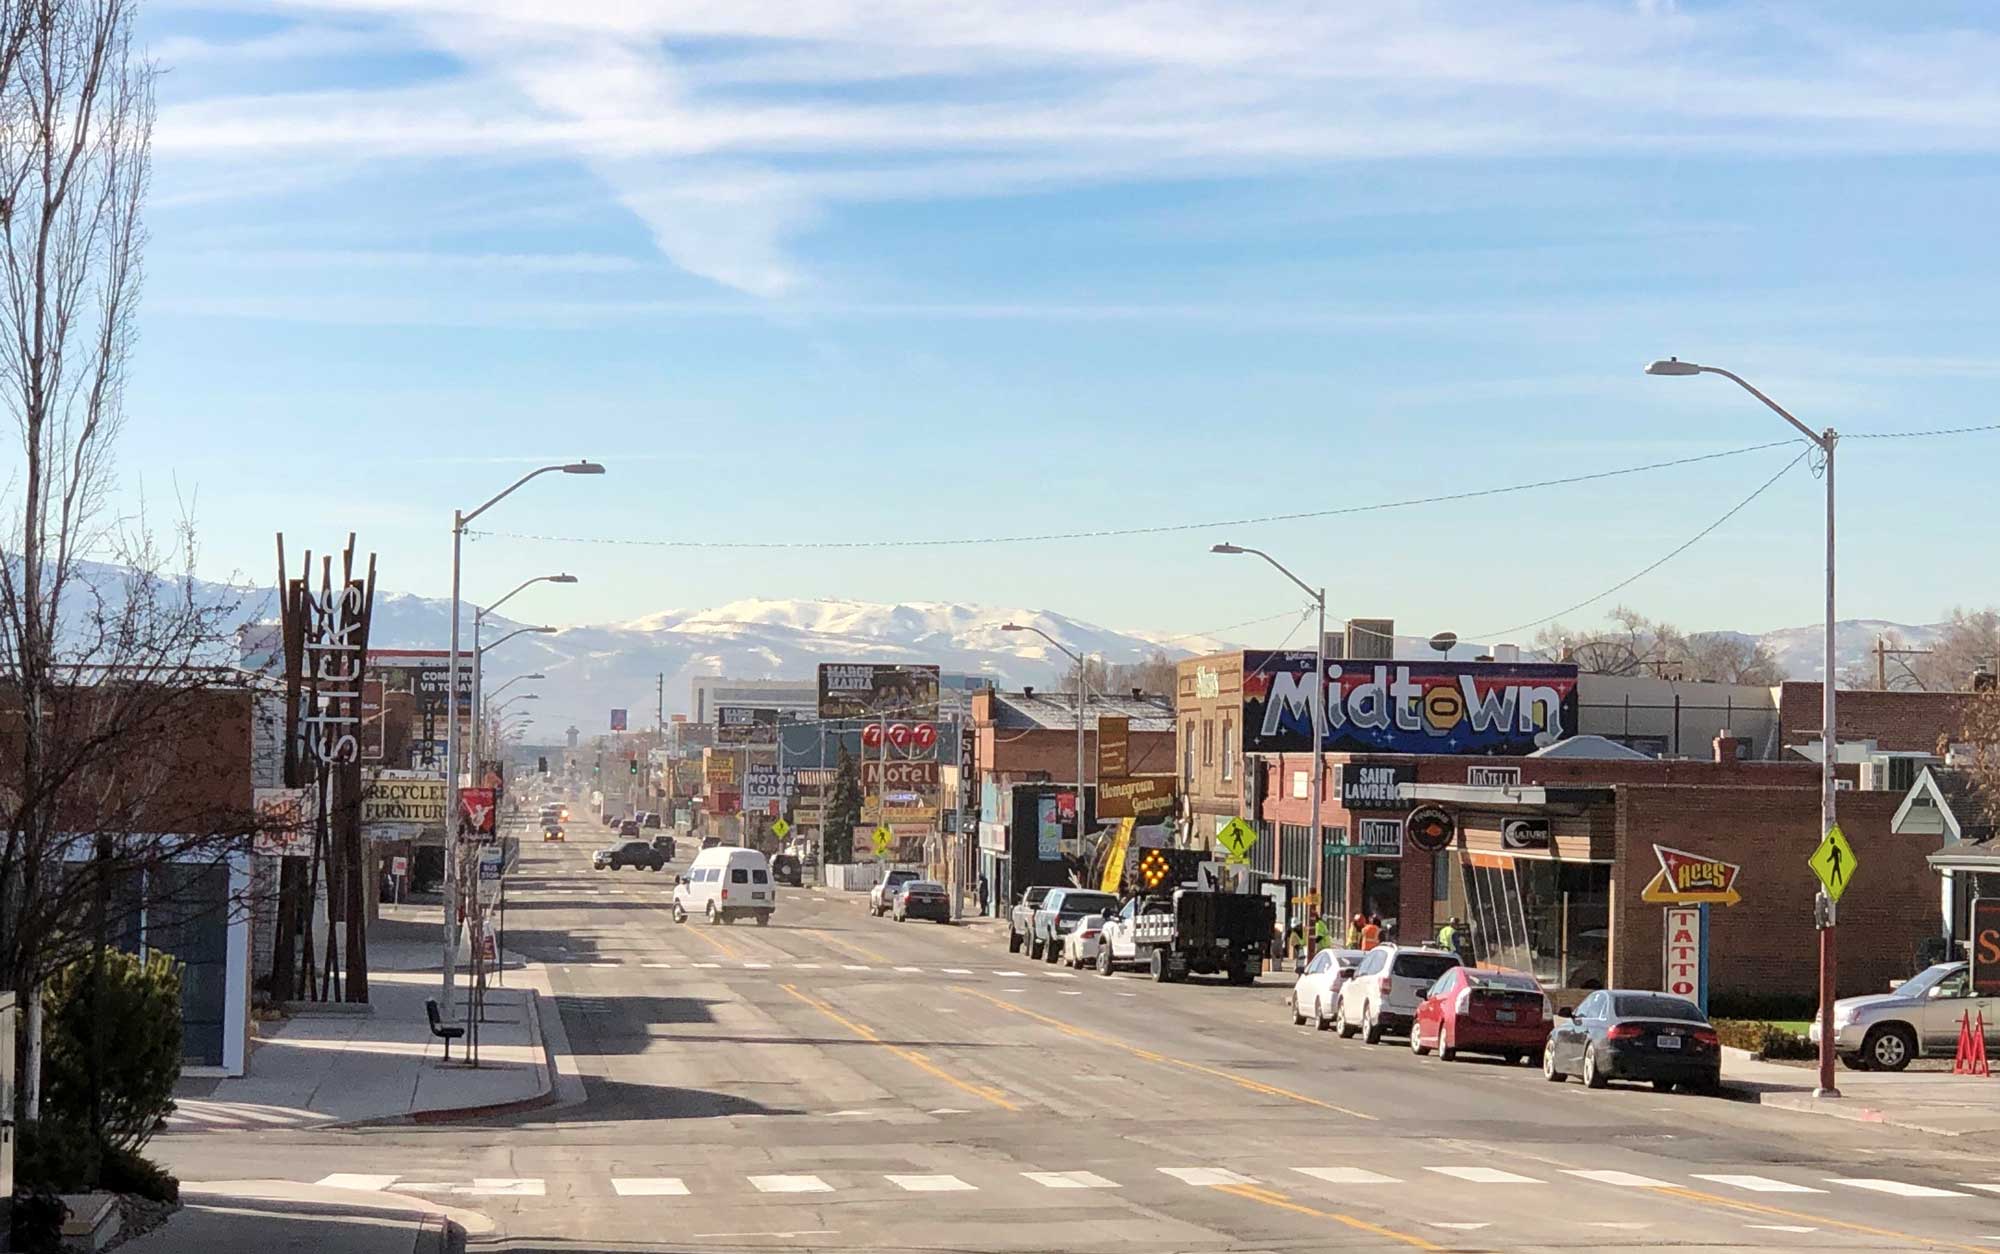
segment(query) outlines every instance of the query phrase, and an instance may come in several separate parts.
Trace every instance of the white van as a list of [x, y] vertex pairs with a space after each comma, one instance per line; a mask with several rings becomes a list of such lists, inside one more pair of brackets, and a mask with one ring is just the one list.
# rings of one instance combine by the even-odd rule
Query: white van
[[776, 903], [776, 893], [765, 855], [755, 849], [726, 846], [701, 849], [686, 873], [676, 878], [671, 911], [676, 922], [685, 922], [690, 914], [701, 914], [712, 924], [727, 922], [741, 916], [754, 915], [759, 926], [768, 925]]

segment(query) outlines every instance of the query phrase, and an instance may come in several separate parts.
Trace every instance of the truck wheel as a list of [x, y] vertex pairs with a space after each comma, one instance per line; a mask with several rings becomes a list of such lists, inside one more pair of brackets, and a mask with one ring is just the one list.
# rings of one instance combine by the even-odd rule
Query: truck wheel
[[673, 904], [672, 911], [672, 916], [675, 923], [679, 924], [685, 924], [687, 919], [687, 914], [682, 904], [677, 901]]
[[1050, 965], [1056, 965], [1060, 960], [1060, 948], [1053, 938], [1045, 946], [1045, 962]]
[[1155, 948], [1150, 951], [1150, 973], [1155, 982], [1164, 983], [1169, 981], [1169, 969], [1164, 948]]
[[1008, 940], [1008, 953], [1018, 953], [1022, 945], [1022, 937], [1017, 933], [1010, 929]]
[[1038, 937], [1030, 935], [1028, 946], [1028, 950], [1031, 960], [1041, 960], [1044, 955], [1044, 946], [1042, 940]]
[[1109, 945], [1105, 944], [1100, 948], [1096, 965], [1098, 973], [1102, 976], [1108, 977], [1113, 974], [1113, 963], [1111, 951]]
[[1905, 1069], [1916, 1052], [1915, 1036], [1908, 1027], [1901, 1024], [1888, 1024], [1871, 1029], [1864, 1040], [1862, 1053], [1872, 1069], [1893, 1072]]

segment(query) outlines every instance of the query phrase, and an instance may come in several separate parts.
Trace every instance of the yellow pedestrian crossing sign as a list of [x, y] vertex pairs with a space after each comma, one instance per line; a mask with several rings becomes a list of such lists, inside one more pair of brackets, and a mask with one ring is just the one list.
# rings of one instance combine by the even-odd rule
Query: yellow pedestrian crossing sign
[[779, 818], [771, 824], [771, 830], [776, 837], [783, 839], [791, 829], [789, 822], [783, 818]]
[[1835, 823], [1826, 833], [1822, 841], [1808, 860], [1808, 864], [1820, 881], [1829, 899], [1837, 903], [1846, 890], [1858, 865], [1858, 859], [1839, 826]]
[[871, 834], [874, 851], [877, 857], [885, 856], [889, 851], [894, 841], [894, 837], [890, 828], [885, 825], [878, 825]]
[[1216, 843], [1228, 852], [1227, 863], [1240, 864], [1247, 861], [1247, 854], [1258, 838], [1256, 829], [1239, 817], [1231, 820], [1216, 835]]

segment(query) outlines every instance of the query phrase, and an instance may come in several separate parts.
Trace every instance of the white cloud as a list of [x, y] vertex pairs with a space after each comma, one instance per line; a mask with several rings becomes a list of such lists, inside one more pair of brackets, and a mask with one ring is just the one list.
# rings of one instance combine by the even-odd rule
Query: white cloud
[[1853, 30], [1748, 7], [1679, 12], [1663, 0], [1616, 9], [1559, 0], [1472, 4], [1404, 0], [1357, 6], [1278, 0], [1254, 6], [1195, 0], [1079, 6], [1067, 0], [787, 0], [782, 5], [690, 0], [281, 0], [305, 34], [267, 36], [264, 46], [310, 45], [321, 30], [388, 32], [453, 59], [462, 71], [421, 85], [201, 99], [163, 110], [158, 139], [163, 155], [231, 158], [253, 166], [277, 159], [564, 158], [580, 163], [647, 227], [662, 253], [688, 271], [763, 297], [794, 294], [810, 286], [788, 246], [831, 205], [861, 200], [992, 195], [1031, 186], [1295, 170], [1347, 159], [1683, 150], [1784, 153], [1990, 151], [2000, 146], [2000, 41], [1989, 31]]

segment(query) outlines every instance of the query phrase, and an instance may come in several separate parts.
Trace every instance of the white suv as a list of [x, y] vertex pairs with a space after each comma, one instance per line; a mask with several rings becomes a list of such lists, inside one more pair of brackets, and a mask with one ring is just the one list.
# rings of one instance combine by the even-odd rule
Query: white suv
[[1352, 1037], [1358, 1029], [1367, 1043], [1375, 1045], [1386, 1031], [1407, 1033], [1427, 989], [1444, 973], [1463, 964], [1456, 954], [1441, 949], [1384, 944], [1366, 952], [1352, 975], [1339, 987], [1333, 1028], [1342, 1037]]

